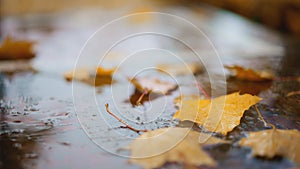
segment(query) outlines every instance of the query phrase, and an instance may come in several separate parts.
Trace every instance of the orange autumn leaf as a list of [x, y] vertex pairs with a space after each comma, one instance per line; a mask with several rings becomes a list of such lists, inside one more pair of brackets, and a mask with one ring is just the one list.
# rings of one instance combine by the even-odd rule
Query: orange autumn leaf
[[176, 88], [178, 86], [174, 83], [166, 81], [162, 81], [156, 78], [143, 77], [141, 78], [134, 78], [129, 81], [137, 88], [135, 89], [140, 90], [138, 91], [143, 92], [147, 91], [147, 93], [157, 93], [166, 94], [170, 91]]
[[[65, 73], [64, 74], [65, 79], [68, 81], [74, 80], [83, 81], [88, 79], [91, 78], [94, 73], [90, 70], [86, 68], [78, 68], [74, 71], [69, 71]], [[101, 67], [97, 67], [96, 70], [96, 76], [101, 77], [99, 76], [107, 77], [111, 76], [114, 73], [115, 69], [106, 69]]]
[[240, 95], [238, 92], [227, 95], [218, 97], [214, 99], [210, 100], [183, 100], [180, 110], [175, 113], [174, 118], [177, 118], [183, 121], [186, 120], [192, 121], [202, 126], [207, 130], [215, 132], [219, 132], [225, 135], [229, 132], [233, 130], [236, 126], [240, 124], [240, 120], [243, 115], [245, 110], [249, 109], [251, 106], [255, 104], [261, 100], [261, 98], [247, 94]]
[[99, 76], [110, 76], [115, 72], [115, 68], [108, 69], [101, 67], [97, 67], [96, 70], [96, 75]]
[[172, 162], [183, 163], [183, 164], [196, 166], [203, 165], [212, 166], [216, 165], [215, 161], [203, 150], [201, 146], [222, 143], [226, 142], [217, 138], [211, 137], [204, 143], [200, 144], [199, 139], [200, 133], [195, 131], [191, 131], [187, 128], [174, 128], [164, 128], [146, 132], [141, 135], [137, 138], [128, 146], [131, 151], [131, 157], [129, 162], [137, 164], [141, 166], [146, 169], [157, 168], [168, 162]]
[[192, 74], [196, 74], [202, 71], [202, 69], [203, 69], [201, 65], [197, 63], [188, 63], [184, 64], [160, 64], [155, 67], [160, 71], [166, 72], [167, 73], [171, 75], [183, 75]]
[[35, 55], [32, 48], [33, 48], [33, 46], [34, 42], [30, 41], [20, 40], [14, 40], [9, 37], [6, 37], [3, 41], [0, 47], [0, 59], [4, 60], [23, 59], [30, 59], [34, 57]]
[[116, 69], [105, 69], [98, 67], [96, 70], [96, 75], [92, 70], [85, 68], [78, 68], [75, 70], [64, 73], [64, 78], [68, 81], [77, 80], [75, 81], [80, 81], [86, 83], [90, 85], [96, 86], [107, 85], [113, 83], [113, 80], [111, 75], [114, 71]]
[[247, 138], [244, 138], [240, 140], [239, 145], [249, 147], [253, 148], [252, 149], [252, 155], [254, 156], [258, 156], [262, 157], [271, 158], [275, 157], [276, 155], [286, 157], [300, 165], [300, 132], [297, 130], [285, 130], [277, 129], [273, 128], [275, 129], [266, 130], [255, 132], [250, 132]]
[[256, 71], [252, 69], [246, 69], [240, 66], [236, 65], [232, 66], [225, 66], [225, 68], [226, 68], [234, 72], [235, 72], [234, 78], [235, 76], [238, 79], [249, 81], [263, 81], [272, 80], [274, 79], [274, 75], [267, 71]]

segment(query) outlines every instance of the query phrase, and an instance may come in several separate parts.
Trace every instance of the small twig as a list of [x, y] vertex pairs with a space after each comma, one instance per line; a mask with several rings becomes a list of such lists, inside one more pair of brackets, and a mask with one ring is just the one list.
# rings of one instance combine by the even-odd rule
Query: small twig
[[120, 122], [126, 126], [128, 128], [136, 132], [147, 132], [147, 130], [140, 130], [136, 129], [128, 124], [124, 121], [109, 110], [109, 104], [107, 103], [105, 104], [106, 110], [106, 111]]
[[149, 91], [147, 90], [149, 89], [144, 89], [143, 93], [142, 93], [136, 103], [138, 105], [140, 105], [142, 100], [143, 99], [145, 95], [147, 95]]
[[255, 104], [255, 108], [257, 112], [259, 117], [263, 122], [265, 126], [269, 126], [273, 128], [271, 129], [275, 129], [276, 128], [273, 124], [266, 122], [261, 113]]
[[199, 82], [196, 82], [197, 85], [201, 91], [205, 96], [208, 100], [209, 99], [211, 98], [200, 84]]
[[287, 94], [287, 98], [288, 97], [295, 95], [299, 95], [300, 93], [300, 91], [292, 91], [294, 92], [290, 92]]

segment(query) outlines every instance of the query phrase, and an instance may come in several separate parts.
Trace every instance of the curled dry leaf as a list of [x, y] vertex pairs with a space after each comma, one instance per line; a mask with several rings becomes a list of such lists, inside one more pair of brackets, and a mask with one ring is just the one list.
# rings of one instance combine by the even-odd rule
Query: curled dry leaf
[[174, 83], [166, 81], [162, 81], [156, 78], [153, 78], [143, 77], [141, 78], [134, 78], [129, 81], [136, 87], [136, 89], [143, 93], [146, 91], [148, 92], [146, 93], [153, 93], [166, 94], [170, 91], [176, 88], [178, 86]]
[[235, 74], [234, 76], [238, 79], [249, 81], [265, 81], [272, 80], [274, 79], [274, 75], [267, 71], [255, 71], [252, 69], [246, 69], [240, 66], [236, 65], [232, 66], [226, 66], [224, 67], [235, 72]]
[[277, 129], [273, 128], [275, 129], [266, 130], [255, 132], [250, 132], [247, 138], [244, 138], [240, 140], [239, 145], [249, 147], [253, 148], [252, 149], [252, 155], [255, 156], [259, 156], [268, 158], [272, 158], [276, 156], [276, 155], [286, 157], [294, 161], [299, 165], [300, 165], [300, 132], [297, 130], [285, 130]]
[[196, 63], [188, 63], [184, 64], [160, 64], [156, 66], [158, 70], [165, 72], [172, 75], [180, 75], [195, 74], [200, 73], [203, 69], [201, 65]]
[[147, 169], [160, 167], [167, 162], [172, 162], [183, 163], [187, 165], [192, 165], [197, 166], [202, 165], [215, 166], [215, 161], [202, 150], [202, 146], [207, 145], [221, 143], [226, 142], [218, 138], [210, 137], [204, 144], [199, 144], [198, 140], [200, 135], [200, 133], [193, 131], [187, 128], [162, 128], [144, 133], [141, 135], [130, 144], [129, 147], [131, 151], [131, 157], [129, 161], [132, 163], [138, 164], [142, 166]]
[[14, 40], [9, 37], [6, 37], [3, 41], [0, 47], [0, 59], [5, 60], [24, 59], [30, 59], [34, 57], [35, 55], [32, 48], [33, 48], [33, 46], [34, 42], [30, 41], [20, 40]]
[[177, 118], [183, 121], [186, 120], [192, 121], [201, 125], [207, 130], [215, 132], [219, 132], [225, 135], [229, 132], [233, 130], [236, 126], [240, 124], [240, 120], [243, 115], [245, 110], [249, 109], [251, 106], [255, 104], [261, 100], [261, 98], [247, 94], [240, 95], [238, 92], [227, 95], [218, 97], [214, 99], [210, 100], [183, 100], [180, 110], [179, 110], [174, 114], [174, 118]]

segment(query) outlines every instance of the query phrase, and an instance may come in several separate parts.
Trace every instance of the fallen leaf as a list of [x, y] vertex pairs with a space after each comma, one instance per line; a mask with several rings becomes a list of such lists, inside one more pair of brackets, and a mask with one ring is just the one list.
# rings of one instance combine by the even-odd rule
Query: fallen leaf
[[106, 69], [99, 67], [95, 70], [97, 71], [93, 71], [89, 69], [85, 68], [78, 68], [74, 71], [69, 71], [65, 73], [64, 72], [64, 77], [67, 81], [71, 81], [74, 80], [83, 82], [94, 86], [98, 86], [105, 85], [113, 83], [112, 77], [111, 74], [116, 70], [114, 69]]
[[232, 79], [231, 78], [227, 80], [227, 92], [233, 92], [238, 91], [241, 93], [246, 93], [254, 95], [257, 95], [264, 91], [265, 91], [271, 87], [273, 82], [271, 81], [262, 81], [257, 84], [257, 82], [253, 81], [247, 81]]
[[107, 69], [106, 69], [102, 67], [97, 67], [96, 71], [96, 75], [99, 76], [113, 76], [111, 75], [115, 72], [115, 68]]
[[272, 158], [276, 156], [276, 155], [286, 157], [300, 165], [300, 132], [297, 130], [284, 130], [273, 128], [275, 129], [266, 130], [255, 132], [250, 132], [247, 138], [242, 138], [239, 143], [239, 145], [249, 147], [253, 148], [252, 149], [252, 155], [255, 156], [259, 156], [268, 158]]
[[136, 106], [140, 104], [144, 104], [146, 102], [152, 101], [162, 96], [161, 94], [157, 93], [152, 93], [151, 95], [147, 94], [144, 94], [144, 97], [143, 94], [138, 90], [136, 88], [130, 97], [128, 101], [134, 106]]
[[195, 131], [191, 131], [187, 128], [178, 128], [164, 128], [146, 132], [141, 135], [130, 144], [129, 147], [131, 151], [131, 157], [129, 162], [137, 164], [147, 169], [156, 168], [161, 166], [167, 162], [172, 162], [183, 163], [186, 165], [192, 165], [196, 166], [203, 165], [213, 166], [216, 164], [215, 161], [202, 150], [202, 146], [226, 142], [218, 138], [210, 137], [205, 143], [201, 144], [198, 141], [200, 135], [201, 134]]
[[12, 74], [18, 72], [38, 72], [32, 66], [30, 62], [30, 60], [13, 60], [15, 61], [7, 60], [2, 60], [0, 63], [0, 72], [5, 73]]
[[1, 60], [5, 60], [24, 59], [30, 59], [34, 57], [35, 55], [32, 49], [33, 47], [34, 42], [30, 41], [20, 40], [14, 40], [9, 37], [6, 37], [3, 41], [0, 47], [0, 58]]
[[89, 79], [90, 77], [90, 71], [87, 69], [83, 68], [79, 68], [74, 71], [69, 71], [65, 73], [64, 74], [64, 78], [68, 81], [76, 80], [80, 81], [84, 81]]
[[240, 95], [238, 92], [227, 95], [218, 97], [214, 99], [210, 100], [206, 99], [207, 100], [183, 100], [182, 103], [181, 108], [174, 114], [174, 118], [177, 118], [183, 121], [186, 120], [192, 121], [203, 126], [207, 130], [215, 132], [219, 132], [225, 135], [229, 132], [233, 130], [236, 126], [240, 124], [240, 120], [243, 115], [245, 110], [249, 109], [251, 106], [255, 104], [261, 100], [261, 98], [247, 94]]
[[224, 67], [235, 72], [235, 74], [234, 76], [238, 79], [249, 81], [265, 81], [272, 80], [274, 79], [274, 75], [267, 71], [255, 71], [252, 69], [246, 69], [240, 66], [236, 65], [232, 66], [226, 66]]
[[131, 12], [130, 18], [129, 16], [128, 18], [131, 23], [138, 24], [140, 24], [149, 22], [153, 20], [153, 17], [150, 12], [154, 11], [151, 8], [147, 7], [140, 7], [135, 9]]
[[194, 95], [183, 95], [185, 94], [181, 95], [177, 97], [173, 100], [173, 102], [175, 106], [180, 108], [181, 104], [182, 106], [182, 101], [191, 100], [198, 100], [206, 98], [204, 96]]
[[170, 91], [178, 87], [177, 86], [175, 83], [174, 83], [166, 81], [162, 81], [156, 78], [152, 78], [145, 77], [141, 78], [134, 78], [129, 81], [136, 87], [137, 91], [138, 90], [141, 92], [149, 91], [146, 93], [153, 93], [166, 94]]
[[184, 64], [160, 64], [155, 67], [160, 71], [165, 72], [172, 75], [183, 75], [192, 74], [196, 74], [202, 71], [202, 69], [203, 69], [201, 65], [196, 63], [188, 63]]

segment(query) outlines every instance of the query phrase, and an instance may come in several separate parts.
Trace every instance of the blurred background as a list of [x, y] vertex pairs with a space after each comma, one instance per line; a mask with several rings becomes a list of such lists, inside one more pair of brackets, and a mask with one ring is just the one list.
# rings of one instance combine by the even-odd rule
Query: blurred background
[[92, 8], [104, 8], [129, 7], [147, 6], [151, 4], [170, 5], [179, 5], [188, 6], [199, 5], [199, 3], [203, 3], [229, 10], [246, 17], [256, 22], [264, 24], [274, 29], [284, 32], [299, 35], [300, 33], [300, 0], [250, 0], [246, 1], [240, 0], [169, 0], [161, 1], [157, 0], [151, 1], [144, 0], [140, 1], [136, 0], [123, 0], [125, 1], [112, 0], [108, 1], [102, 0], [54, 0], [50, 2], [41, 0], [1, 0], [1, 17], [17, 15], [38, 14], [47, 14], [69, 10], [76, 10]]
[[[156, 15], [138, 15], [122, 20], [105, 31], [99, 31], [89, 50], [88, 57], [81, 57], [80, 65], [94, 68], [109, 46], [125, 35], [135, 32], [153, 30], [186, 40], [193, 49], [200, 54], [203, 60], [207, 60], [204, 71], [194, 76], [208, 92], [222, 88], [228, 93], [237, 91], [257, 95], [263, 99], [258, 106], [267, 121], [282, 129], [300, 129], [299, 104], [299, 95], [287, 96], [289, 92], [299, 91], [300, 37], [300, 0], [130, 0], [0, 0], [0, 39], [1, 43], [8, 36], [14, 39], [34, 42], [33, 49], [34, 57], [25, 61], [19, 56], [8, 61], [0, 56], [0, 169], [39, 168], [49, 169], [58, 168], [122, 168], [131, 169], [140, 167], [128, 163], [126, 158], [122, 158], [106, 151], [92, 142], [83, 129], [85, 123], [90, 130], [86, 133], [96, 138], [103, 145], [113, 149], [117, 154], [119, 149], [130, 141], [122, 136], [138, 137], [138, 134], [127, 129], [105, 112], [104, 103], [111, 102], [111, 86], [115, 88], [117, 95], [115, 105], [120, 105], [120, 114], [136, 118], [138, 109], [128, 102], [130, 95], [134, 96], [134, 87], [123, 89], [129, 83], [127, 77], [137, 72], [134, 68], [156, 60], [165, 62], [171, 55], [163, 50], [168, 51], [191, 62], [195, 61], [194, 51], [175, 40], [156, 36], [131, 37], [111, 50], [105, 66], [115, 66], [127, 56], [141, 49], [153, 48], [162, 50], [139, 53], [127, 61], [124, 68], [114, 84], [99, 86], [74, 81], [80, 91], [75, 99], [71, 83], [64, 79], [64, 73], [73, 69], [81, 49], [96, 31], [102, 26], [124, 15], [148, 12], [161, 12], [171, 14], [187, 20], [203, 32], [201, 39], [191, 26], [180, 20]], [[296, 167], [296, 164], [285, 158], [277, 158], [270, 160], [250, 158], [250, 149], [229, 145], [206, 149], [219, 163], [216, 169], [231, 168], [276, 169]], [[273, 73], [276, 80], [258, 83], [231, 79], [222, 79], [224, 76], [223, 65], [238, 65], [259, 70], [267, 70]], [[255, 110], [247, 111], [239, 126], [226, 137], [231, 140], [239, 140], [248, 131], [255, 131], [265, 129]], [[155, 121], [141, 125], [134, 123], [139, 128], [153, 129], [179, 125], [170, 119], [176, 110], [173, 104], [173, 99], [179, 91], [174, 91], [167, 99], [166, 113]], [[193, 87], [197, 87], [183, 76], [178, 78], [183, 85], [185, 94], [194, 94]], [[212, 87], [208, 68], [217, 80]], [[185, 168], [180, 165], [168, 164], [165, 168]], [[78, 111], [82, 112], [82, 117], [85, 121], [78, 122]], [[104, 116], [110, 125], [100, 121]], [[79, 104], [75, 113], [74, 100]], [[158, 98], [151, 103], [164, 102]], [[114, 132], [123, 134], [115, 137]], [[181, 126], [192, 124], [184, 122]], [[220, 60], [222, 64], [213, 64]], [[212, 44], [218, 55], [212, 49]], [[95, 105], [95, 99], [100, 103]]]

